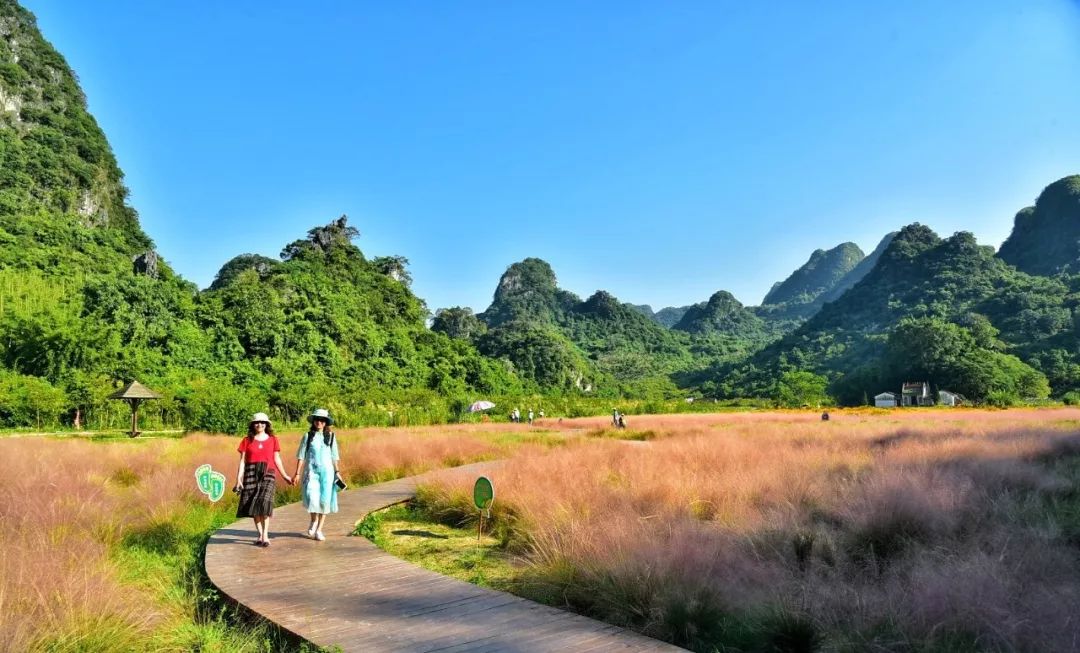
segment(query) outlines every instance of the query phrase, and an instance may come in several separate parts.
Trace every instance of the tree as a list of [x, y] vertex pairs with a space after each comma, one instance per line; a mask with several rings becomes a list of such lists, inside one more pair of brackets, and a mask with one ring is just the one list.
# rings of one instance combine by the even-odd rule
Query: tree
[[981, 347], [973, 334], [958, 325], [933, 318], [910, 318], [901, 321], [889, 336], [883, 363], [883, 377], [888, 384], [897, 385], [905, 381], [927, 380], [937, 387], [958, 392], [976, 401], [987, 401], [992, 395], [997, 403], [1010, 403], [1023, 399], [1041, 399], [1049, 395], [1049, 385], [1044, 375], [1014, 356]]
[[347, 224], [348, 220], [347, 216], [343, 214], [336, 220], [326, 225], [309, 230], [307, 239], [294, 241], [284, 248], [280, 256], [285, 262], [309, 253], [314, 252], [324, 254], [328, 254], [333, 250], [343, 246], [350, 245], [352, 240], [358, 238], [360, 234], [359, 230]]
[[785, 407], [816, 406], [832, 403], [827, 391], [827, 379], [823, 376], [807, 371], [799, 370], [792, 370], [784, 373], [776, 383], [774, 398], [779, 405]]
[[477, 318], [471, 308], [465, 307], [453, 307], [438, 310], [430, 328], [436, 332], [443, 333], [452, 338], [469, 340], [488, 331], [486, 325]]
[[389, 277], [407, 286], [411, 286], [412, 281], [412, 277], [407, 268], [409, 262], [406, 257], [398, 255], [378, 257], [370, 262], [376, 271]]

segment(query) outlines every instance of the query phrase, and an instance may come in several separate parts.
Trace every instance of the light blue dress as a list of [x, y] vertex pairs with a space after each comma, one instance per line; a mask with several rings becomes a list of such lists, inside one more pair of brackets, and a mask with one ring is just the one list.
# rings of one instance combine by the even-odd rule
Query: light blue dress
[[340, 459], [336, 435], [329, 447], [324, 443], [324, 436], [320, 433], [315, 433], [308, 445], [308, 434], [302, 434], [296, 456], [297, 460], [304, 460], [303, 478], [300, 484], [303, 504], [308, 512], [325, 514], [338, 512], [337, 491], [335, 484], [334, 463]]

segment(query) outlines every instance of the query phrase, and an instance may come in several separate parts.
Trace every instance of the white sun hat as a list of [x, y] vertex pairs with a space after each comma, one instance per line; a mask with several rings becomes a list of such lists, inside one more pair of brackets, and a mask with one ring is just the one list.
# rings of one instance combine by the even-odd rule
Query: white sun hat
[[308, 417], [309, 423], [313, 422], [313, 420], [317, 418], [325, 420], [328, 426], [334, 424], [333, 418], [329, 414], [328, 410], [323, 408], [319, 408], [314, 410]]
[[262, 412], [258, 412], [253, 415], [249, 422], [250, 423], [260, 422], [264, 422], [269, 425], [273, 424], [267, 414]]

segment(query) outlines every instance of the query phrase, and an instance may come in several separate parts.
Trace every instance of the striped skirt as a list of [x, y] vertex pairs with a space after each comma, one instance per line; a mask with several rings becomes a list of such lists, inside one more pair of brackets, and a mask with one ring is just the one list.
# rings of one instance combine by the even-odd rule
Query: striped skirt
[[258, 463], [247, 463], [244, 470], [243, 487], [240, 494], [237, 517], [272, 516], [273, 512], [275, 493], [275, 474], [273, 469], [268, 469], [267, 463], [260, 462]]

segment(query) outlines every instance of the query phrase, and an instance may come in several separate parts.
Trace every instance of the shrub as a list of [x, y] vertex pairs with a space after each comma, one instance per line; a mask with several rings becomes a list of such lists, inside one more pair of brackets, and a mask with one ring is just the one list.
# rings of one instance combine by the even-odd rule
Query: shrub
[[205, 380], [196, 384], [185, 402], [186, 421], [193, 430], [222, 433], [246, 433], [248, 420], [253, 413], [266, 410], [267, 400], [265, 396], [254, 390], [223, 382]]

